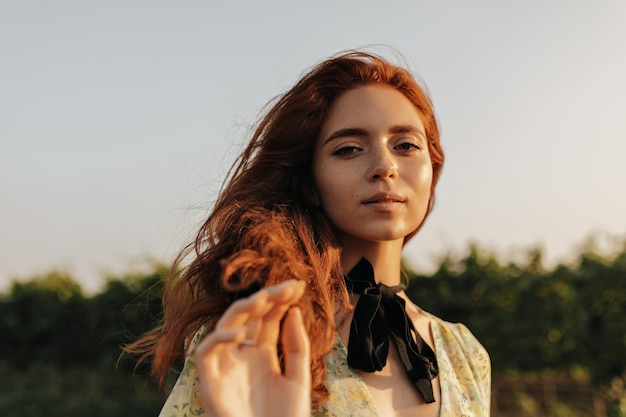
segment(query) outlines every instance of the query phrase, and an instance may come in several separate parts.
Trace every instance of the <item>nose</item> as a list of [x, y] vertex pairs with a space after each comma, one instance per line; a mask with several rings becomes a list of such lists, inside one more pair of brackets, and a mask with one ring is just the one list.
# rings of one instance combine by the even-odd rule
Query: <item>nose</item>
[[373, 153], [372, 161], [368, 176], [370, 180], [381, 180], [394, 179], [398, 176], [397, 167], [397, 161], [394, 159], [389, 150], [385, 149], [381, 149]]

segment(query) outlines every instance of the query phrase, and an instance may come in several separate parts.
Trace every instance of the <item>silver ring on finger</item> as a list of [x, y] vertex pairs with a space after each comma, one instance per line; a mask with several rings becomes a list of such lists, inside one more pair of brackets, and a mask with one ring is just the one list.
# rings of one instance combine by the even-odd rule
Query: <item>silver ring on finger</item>
[[246, 346], [251, 347], [257, 347], [256, 342], [250, 339], [243, 339], [239, 344], [240, 347]]

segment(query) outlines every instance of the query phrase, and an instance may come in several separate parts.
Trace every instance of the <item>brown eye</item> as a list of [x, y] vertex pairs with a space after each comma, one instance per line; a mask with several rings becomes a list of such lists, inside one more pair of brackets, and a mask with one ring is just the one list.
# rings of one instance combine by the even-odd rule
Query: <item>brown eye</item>
[[360, 149], [358, 148], [359, 147], [347, 145], [349, 146], [345, 146], [341, 147], [333, 152], [333, 155], [342, 156], [344, 156], [351, 155], [355, 153]]
[[417, 144], [410, 142], [405, 142], [396, 146], [396, 149], [403, 151], [419, 150], [420, 148]]

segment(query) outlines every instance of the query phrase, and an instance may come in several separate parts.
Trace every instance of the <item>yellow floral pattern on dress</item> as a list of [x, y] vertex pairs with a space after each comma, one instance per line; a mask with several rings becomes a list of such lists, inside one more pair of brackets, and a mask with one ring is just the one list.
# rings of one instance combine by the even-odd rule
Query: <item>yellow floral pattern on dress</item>
[[441, 391], [441, 402], [440, 417], [488, 417], [490, 412], [491, 388], [491, 362], [486, 350], [463, 324], [453, 324], [444, 321], [425, 312], [430, 319], [438, 365]]
[[[491, 379], [491, 368], [489, 356], [484, 348], [464, 325], [449, 323], [422, 311], [430, 320], [438, 365], [441, 391], [440, 417], [489, 417]], [[338, 336], [336, 346], [326, 358], [327, 373], [326, 386], [330, 393], [329, 401], [317, 410], [312, 411], [312, 417], [379, 417], [377, 410], [367, 387], [357, 372], [347, 364], [347, 351]], [[193, 355], [188, 355], [185, 365], [159, 416], [164, 417], [190, 417], [194, 416], [211, 417], [202, 410], [199, 394], [196, 367]], [[202, 329], [193, 339], [191, 346], [195, 346], [202, 336]]]
[[204, 332], [204, 328], [195, 334], [192, 340], [185, 364], [158, 417], [186, 417], [199, 416], [208, 417], [208, 413], [205, 413], [202, 406], [198, 386], [199, 382], [196, 370], [196, 365], [194, 357], [191, 353], [202, 337]]

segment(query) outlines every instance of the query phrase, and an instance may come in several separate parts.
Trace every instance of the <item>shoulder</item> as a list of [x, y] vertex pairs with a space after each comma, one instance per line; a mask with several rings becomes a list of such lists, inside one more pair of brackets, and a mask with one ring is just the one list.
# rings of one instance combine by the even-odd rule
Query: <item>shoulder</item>
[[446, 381], [445, 385], [449, 388], [451, 397], [467, 397], [470, 401], [469, 405], [473, 408], [489, 407], [491, 391], [491, 362], [487, 351], [473, 334], [464, 324], [448, 322], [426, 312], [430, 319], [432, 332], [436, 347], [436, 352], [440, 370], [440, 378]]
[[206, 331], [206, 327], [202, 326], [189, 341], [184, 366], [158, 417], [168, 417], [195, 416], [210, 417], [203, 409], [201, 402], [199, 391], [199, 383], [196, 368], [195, 360], [193, 354], [193, 350], [203, 336]]
[[429, 313], [425, 313], [430, 319], [431, 325], [433, 328], [433, 332], [437, 331], [439, 334], [446, 347], [451, 347], [453, 346], [465, 350], [481, 350], [488, 357], [487, 352], [479, 341], [465, 325], [461, 323], [454, 323], [446, 321]]
[[464, 362], [475, 368], [480, 376], [490, 372], [491, 368], [489, 354], [480, 342], [464, 324], [448, 322], [426, 312], [430, 317], [432, 330], [438, 350], [444, 350], [453, 362]]

